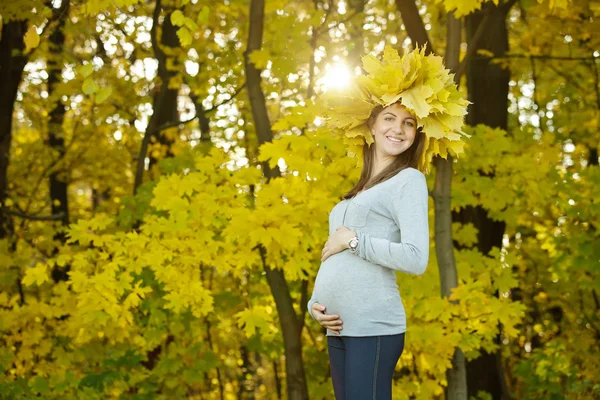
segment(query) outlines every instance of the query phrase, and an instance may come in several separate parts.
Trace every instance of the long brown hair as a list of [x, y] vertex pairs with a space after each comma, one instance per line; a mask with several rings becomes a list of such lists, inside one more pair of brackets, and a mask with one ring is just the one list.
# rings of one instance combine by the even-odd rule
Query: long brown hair
[[[342, 198], [349, 199], [361, 192], [389, 179], [402, 170], [408, 168], [418, 168], [418, 162], [423, 152], [426, 139], [425, 133], [420, 127], [417, 131], [414, 141], [408, 149], [397, 156], [392, 163], [385, 168], [376, 177], [372, 177], [375, 152], [375, 147], [374, 143], [369, 146], [366, 142], [363, 146], [363, 166], [360, 177], [356, 185], [347, 193]], [[372, 128], [378, 116], [385, 107], [378, 105], [371, 113], [368, 122], [369, 129]]]

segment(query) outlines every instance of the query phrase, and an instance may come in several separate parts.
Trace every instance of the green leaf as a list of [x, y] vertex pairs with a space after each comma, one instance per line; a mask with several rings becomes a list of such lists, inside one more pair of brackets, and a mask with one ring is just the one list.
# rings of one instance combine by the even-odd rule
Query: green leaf
[[194, 364], [196, 371], [209, 371], [215, 368], [218, 362], [218, 358], [216, 354], [212, 351], [208, 351], [203, 354], [201, 358]]
[[185, 47], [189, 46], [192, 42], [193, 37], [192, 36], [190, 31], [185, 27], [182, 27], [177, 30], [177, 35], [179, 39], [182, 46]]
[[182, 12], [179, 10], [175, 10], [171, 15], [171, 22], [174, 26], [178, 26], [179, 27], [184, 25], [186, 19]]
[[37, 393], [42, 394], [48, 393], [50, 392], [50, 388], [47, 379], [38, 376], [33, 379], [33, 380], [30, 385], [33, 390]]
[[111, 359], [106, 359], [103, 363], [105, 367], [110, 368], [114, 368], [125, 367], [129, 369], [132, 369], [138, 366], [142, 360], [143, 361], [144, 357], [132, 350], [128, 350], [124, 355], [115, 360]]
[[86, 78], [82, 85], [82, 90], [84, 94], [89, 95], [97, 92], [100, 88], [98, 84], [91, 78]]
[[206, 6], [203, 6], [201, 11], [198, 15], [197, 20], [198, 23], [204, 23], [208, 21], [209, 13], [210, 9]]
[[111, 382], [120, 378], [120, 374], [118, 372], [111, 371], [98, 374], [92, 374], [88, 375], [81, 380], [78, 387], [90, 387], [100, 391], [104, 389], [104, 384], [110, 384]]
[[79, 72], [84, 78], [86, 78], [91, 74], [94, 72], [93, 65], [88, 63], [79, 67]]
[[199, 29], [199, 26], [190, 18], [185, 17], [184, 26], [191, 30], [191, 31], [195, 31]]
[[112, 92], [112, 88], [109, 86], [100, 89], [96, 95], [96, 97], [95, 102], [98, 104], [102, 103], [110, 96]]

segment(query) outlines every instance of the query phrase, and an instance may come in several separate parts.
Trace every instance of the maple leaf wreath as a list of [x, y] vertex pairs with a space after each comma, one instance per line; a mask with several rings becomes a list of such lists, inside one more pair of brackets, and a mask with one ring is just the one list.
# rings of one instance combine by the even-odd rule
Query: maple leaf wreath
[[365, 142], [370, 146], [374, 141], [368, 126], [368, 120], [373, 109], [380, 105], [385, 107], [400, 101], [402, 105], [417, 117], [417, 124], [426, 135], [424, 150], [418, 165], [419, 170], [428, 173], [428, 167], [434, 155], [438, 154], [446, 159], [449, 150], [452, 155], [457, 156], [463, 152], [464, 143], [463, 138], [471, 136], [461, 131], [469, 102], [462, 96], [453, 80], [454, 74], [444, 67], [442, 58], [433, 54], [425, 55], [425, 47], [406, 52], [401, 58], [397, 51], [387, 44], [384, 50], [382, 63], [370, 54], [362, 57], [363, 68], [368, 74], [357, 76], [346, 88], [329, 91], [323, 95], [326, 125], [341, 135], [348, 146], [348, 154], [353, 157], [357, 154], [362, 154], [362, 149]]

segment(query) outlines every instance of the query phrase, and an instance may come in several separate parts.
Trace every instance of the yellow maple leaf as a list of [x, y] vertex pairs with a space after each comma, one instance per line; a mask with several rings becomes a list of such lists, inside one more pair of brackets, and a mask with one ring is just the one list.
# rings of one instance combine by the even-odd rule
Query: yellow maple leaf
[[262, 49], [252, 51], [249, 55], [249, 61], [254, 64], [257, 69], [262, 69], [266, 68], [270, 59], [272, 58], [268, 50], [264, 48], [260, 48]]
[[247, 337], [253, 336], [258, 330], [265, 331], [268, 329], [268, 325], [270, 318], [269, 314], [263, 309], [256, 307], [250, 309], [246, 309], [235, 314], [237, 321], [238, 327], [243, 327]]
[[183, 26], [178, 29], [176, 33], [182, 46], [186, 47], [192, 44], [193, 38], [192, 34], [190, 31], [187, 27]]
[[431, 110], [431, 107], [426, 100], [426, 99], [430, 97], [434, 92], [432, 88], [428, 86], [420, 85], [421, 86], [416, 86], [403, 92], [401, 95], [402, 99], [402, 104], [407, 108], [413, 111], [418, 118], [422, 118], [428, 116]]
[[24, 42], [26, 47], [24, 52], [28, 52], [30, 51], [38, 46], [40, 42], [40, 38], [35, 26], [31, 25], [33, 26], [30, 26], [26, 33], [24, 38]]
[[26, 286], [30, 286], [34, 284], [38, 285], [38, 286], [49, 280], [48, 268], [46, 264], [37, 263], [35, 267], [26, 270], [25, 276], [22, 280], [22, 283]]

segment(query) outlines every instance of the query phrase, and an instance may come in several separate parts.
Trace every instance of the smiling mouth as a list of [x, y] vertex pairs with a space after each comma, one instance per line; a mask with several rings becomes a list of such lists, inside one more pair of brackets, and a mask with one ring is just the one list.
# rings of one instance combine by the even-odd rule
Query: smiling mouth
[[394, 143], [399, 143], [403, 142], [403, 140], [398, 138], [394, 138], [387, 136], [385, 137], [390, 141]]

